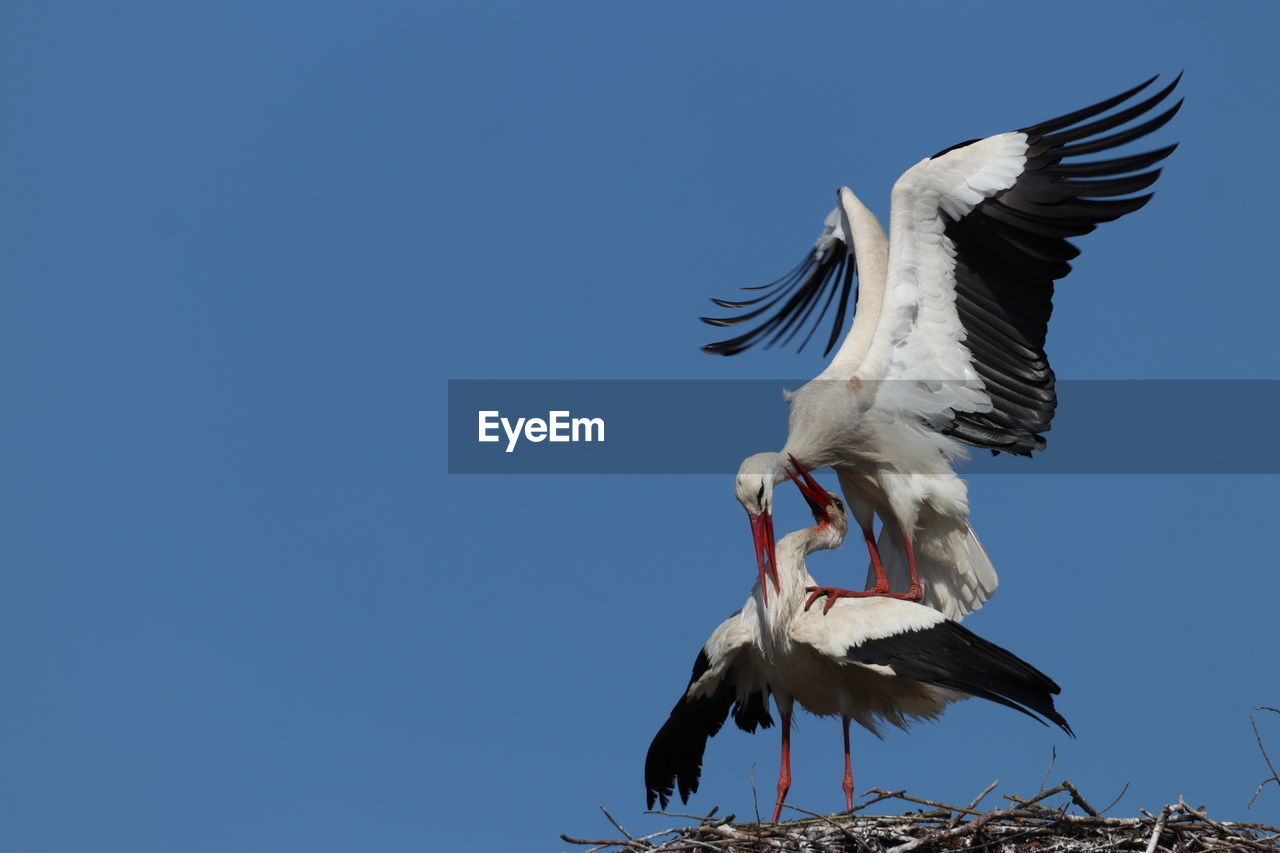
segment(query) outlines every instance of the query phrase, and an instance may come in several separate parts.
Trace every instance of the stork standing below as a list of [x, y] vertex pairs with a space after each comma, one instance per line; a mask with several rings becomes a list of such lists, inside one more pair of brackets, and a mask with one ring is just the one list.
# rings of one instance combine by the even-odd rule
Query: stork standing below
[[[802, 349], [840, 294], [826, 351], [831, 352], [842, 330], [856, 271], [859, 280], [854, 321], [828, 368], [791, 395], [787, 442], [780, 452], [748, 456], [739, 471], [735, 494], [750, 516], [761, 580], [774, 573], [771, 491], [785, 477], [789, 456], [808, 469], [833, 467], [872, 557], [867, 592], [823, 588], [818, 596], [887, 595], [893, 586], [909, 586], [893, 596], [926, 603], [955, 619], [981, 606], [998, 585], [995, 570], [968, 523], [967, 489], [950, 466], [970, 446], [1025, 456], [1043, 448], [1056, 405], [1055, 379], [1044, 349], [1055, 281], [1067, 275], [1078, 250], [1067, 240], [1144, 206], [1160, 170], [1155, 168], [1177, 145], [1108, 159], [1080, 160], [1144, 137], [1171, 121], [1182, 103], [1154, 112], [1176, 87], [1178, 78], [1151, 96], [1102, 117], [1149, 86], [1155, 79], [1085, 109], [1014, 131], [954, 145], [906, 170], [893, 187], [889, 236], [848, 187], [842, 187], [821, 234], [802, 263], [755, 298], [737, 302], [713, 300], [720, 307], [750, 309], [738, 317], [702, 319], [722, 327], [764, 318], [746, 334], [704, 347], [708, 352], [732, 356], [756, 344], [790, 343], [813, 319]], [[876, 515], [885, 523], [878, 545], [872, 530]]]
[[736, 725], [749, 732], [773, 726], [767, 699], [772, 694], [781, 718], [781, 757], [773, 821], [777, 823], [790, 783], [790, 726], [794, 701], [818, 716], [841, 716], [844, 746], [843, 789], [847, 808], [852, 808], [853, 781], [849, 745], [850, 719], [878, 735], [877, 722], [887, 722], [905, 729], [910, 720], [936, 718], [948, 703], [977, 695], [1036, 717], [1044, 716], [1072, 735], [1071, 729], [1052, 703], [1060, 687], [1034, 667], [925, 605], [884, 597], [839, 599], [825, 615], [805, 608], [805, 596], [817, 585], [805, 566], [805, 557], [814, 551], [839, 547], [849, 526], [841, 501], [804, 472], [804, 482], [796, 481], [813, 513], [817, 525], [792, 533], [777, 543], [778, 592], [765, 601], [763, 583], [757, 583], [744, 607], [720, 625], [697, 656], [687, 689], [650, 745], [644, 766], [648, 808], [658, 799], [664, 808], [677, 787], [683, 802], [697, 790], [707, 739], [716, 734], [732, 710]]

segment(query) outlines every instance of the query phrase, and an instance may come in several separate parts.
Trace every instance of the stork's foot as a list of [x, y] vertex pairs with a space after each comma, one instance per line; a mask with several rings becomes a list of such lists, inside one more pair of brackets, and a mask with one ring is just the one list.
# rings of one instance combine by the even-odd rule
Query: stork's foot
[[805, 591], [811, 593], [803, 608], [807, 611], [818, 598], [825, 596], [827, 600], [824, 604], [823, 613], [828, 613], [835, 601], [841, 598], [889, 598], [917, 602], [921, 601], [923, 597], [923, 588], [918, 584], [914, 584], [904, 593], [893, 593], [888, 590], [887, 586], [883, 589], [878, 586], [871, 589], [859, 591], [833, 587], [806, 587]]

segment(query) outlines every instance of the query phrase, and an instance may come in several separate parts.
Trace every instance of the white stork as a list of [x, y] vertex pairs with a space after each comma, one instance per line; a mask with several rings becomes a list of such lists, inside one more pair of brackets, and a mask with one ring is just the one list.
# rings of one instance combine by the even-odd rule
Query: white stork
[[717, 733], [732, 710], [736, 725], [748, 732], [773, 725], [767, 698], [772, 695], [781, 717], [781, 757], [773, 821], [777, 823], [790, 783], [790, 724], [794, 701], [818, 716], [840, 715], [843, 729], [845, 803], [852, 809], [853, 784], [849, 745], [850, 719], [878, 735], [877, 722], [884, 721], [905, 729], [910, 720], [936, 718], [948, 703], [975, 695], [1055, 723], [1071, 736], [1069, 724], [1055, 709], [1052, 697], [1061, 691], [1057, 684], [1029, 664], [924, 605], [886, 597], [835, 600], [827, 614], [810, 611], [805, 604], [806, 593], [818, 587], [804, 564], [807, 554], [841, 545], [849, 524], [840, 500], [802, 471], [805, 483], [797, 482], [818, 524], [790, 534], [777, 543], [777, 594], [765, 599], [763, 582], [757, 582], [745, 606], [718, 627], [697, 656], [689, 685], [650, 745], [644, 766], [648, 808], [658, 799], [664, 809], [676, 787], [684, 803], [697, 790], [707, 739]]
[[[955, 619], [981, 606], [998, 585], [994, 568], [969, 525], [966, 485], [950, 467], [967, 445], [1024, 456], [1042, 448], [1057, 404], [1053, 378], [1044, 347], [1055, 281], [1067, 275], [1078, 250], [1066, 240], [1144, 206], [1160, 170], [1155, 168], [1176, 146], [1102, 160], [1079, 159], [1144, 137], [1168, 123], [1183, 102], [1152, 114], [1178, 84], [1178, 78], [1155, 94], [1098, 119], [1153, 83], [1154, 77], [1139, 86], [1076, 112], [1014, 131], [955, 145], [914, 165], [892, 188], [891, 237], [846, 186], [804, 262], [755, 298], [737, 302], [712, 300], [721, 307], [750, 309], [739, 317], [702, 319], [723, 327], [764, 318], [746, 334], [704, 347], [707, 352], [732, 356], [757, 343], [789, 343], [813, 320], [800, 348], [809, 341], [839, 293], [826, 351], [830, 353], [842, 330], [856, 271], [859, 280], [854, 321], [830, 364], [820, 375], [791, 395], [787, 442], [780, 452], [751, 455], [741, 464], [735, 492], [751, 519], [761, 579], [773, 571], [772, 488], [785, 477], [788, 456], [809, 470], [833, 466], [872, 557], [866, 593], [826, 588], [815, 595], [881, 595], [909, 583], [896, 597], [923, 601]], [[878, 547], [872, 531], [876, 514], [885, 522]]]

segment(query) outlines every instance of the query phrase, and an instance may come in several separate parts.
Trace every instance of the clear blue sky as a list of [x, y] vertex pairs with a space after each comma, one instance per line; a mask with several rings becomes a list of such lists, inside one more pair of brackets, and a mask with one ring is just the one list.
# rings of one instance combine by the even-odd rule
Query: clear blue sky
[[[1165, 135], [1181, 141], [1149, 208], [1080, 241], [1085, 253], [1059, 292], [1049, 347], [1062, 378], [1279, 378], [1273, 320], [1280, 311], [1274, 263], [1277, 14], [1271, 6], [946, 4], [82, 3], [10, 3], [0, 12], [4, 423], [4, 583], [0, 601], [0, 848], [27, 851], [389, 851], [562, 849], [557, 833], [612, 834], [595, 807], [602, 802], [636, 833], [671, 821], [643, 816], [642, 758], [709, 630], [742, 602], [754, 574], [747, 526], [726, 477], [448, 477], [444, 450], [445, 380], [452, 378], [795, 378], [816, 374], [822, 358], [759, 352], [728, 361], [699, 354], [705, 299], [785, 271], [813, 237], [836, 187], [847, 182], [883, 216], [891, 183], [907, 165], [946, 146], [1083, 106], [1157, 72], [1185, 71], [1186, 108]], [[1248, 725], [1252, 704], [1278, 704], [1274, 478], [1008, 476], [972, 482], [973, 517], [1005, 581], [995, 601], [968, 624], [1056, 677], [1077, 741], [976, 700], [909, 734], [855, 738], [856, 781], [960, 802], [998, 777], [1002, 791], [1033, 791], [1056, 745], [1055, 769], [1100, 802], [1131, 783], [1119, 810], [1152, 809], [1181, 794], [1225, 817], [1280, 820], [1280, 789], [1244, 808], [1264, 770]], [[751, 767], [766, 801], [776, 767], [776, 737], [726, 731], [713, 742], [696, 808], [751, 814]], [[794, 803], [825, 812], [840, 806], [838, 725], [808, 717], [797, 730]], [[850, 549], [814, 560], [815, 574], [836, 580], [862, 557]], [[803, 521], [793, 500], [778, 518], [780, 532]], [[1280, 718], [1259, 718], [1280, 754]], [[1234, 433], [1205, 441], [1270, 440]]]

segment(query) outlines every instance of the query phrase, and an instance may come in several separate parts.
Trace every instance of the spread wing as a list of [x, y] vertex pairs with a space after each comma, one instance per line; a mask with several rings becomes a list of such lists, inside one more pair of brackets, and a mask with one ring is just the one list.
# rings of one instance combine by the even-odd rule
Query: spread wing
[[[1153, 168], [1174, 150], [1175, 144], [1136, 154], [1089, 159], [1154, 133], [1176, 115], [1182, 101], [1159, 109], [1178, 84], [1178, 78], [1151, 96], [1122, 107], [1153, 83], [1154, 79], [1081, 110], [1014, 131], [952, 146], [909, 169], [895, 184], [891, 208], [889, 267], [875, 333], [858, 371], [859, 378], [916, 380], [903, 407], [917, 412], [938, 430], [976, 447], [1025, 455], [1042, 448], [1057, 405], [1054, 377], [1044, 347], [1055, 282], [1068, 274], [1079, 250], [1067, 240], [1145, 206], [1161, 169]], [[759, 319], [759, 326], [742, 336], [704, 349], [731, 355], [763, 340], [769, 344], [787, 341], [804, 326], [817, 304], [829, 304], [839, 291], [843, 308], [853, 283], [848, 271], [836, 276], [830, 255], [817, 253], [817, 244], [797, 278], [775, 282], [776, 298], [723, 305], [753, 308], [748, 314], [715, 323], [725, 325]], [[853, 244], [847, 233], [838, 242]]]
[[978, 636], [957, 623], [947, 620], [928, 627], [861, 642], [848, 648], [845, 656], [850, 662], [875, 668], [882, 672], [966, 693], [1015, 709], [1036, 719], [1047, 718], [1072, 736], [1072, 729], [1054, 705], [1053, 697], [1061, 692], [1059, 686], [1038, 669], [1004, 649]]
[[839, 340], [854, 287], [856, 264], [843, 211], [838, 205], [825, 219], [822, 232], [802, 261], [785, 276], [764, 286], [743, 288], [748, 291], [761, 291], [761, 295], [741, 301], [711, 299], [720, 308], [748, 310], [738, 316], [717, 318], [701, 317], [702, 322], [721, 327], [728, 327], [759, 320], [756, 325], [740, 336], [701, 347], [709, 354], [734, 355], [757, 344], [768, 348], [778, 344], [789, 345], [806, 326], [808, 330], [796, 351], [803, 350], [821, 326], [837, 295], [840, 294], [823, 354], [828, 354]]
[[1036, 718], [1046, 717], [1071, 735], [1069, 724], [1054, 707], [1053, 697], [1061, 690], [1048, 676], [1010, 652], [982, 638], [923, 604], [884, 598], [839, 599], [825, 615], [815, 610], [799, 613], [788, 630], [794, 642], [809, 645], [820, 654], [885, 675], [909, 679], [975, 696], [1010, 707]]
[[[1124, 145], [1158, 130], [1176, 114], [1182, 101], [1157, 111], [1178, 84], [1178, 78], [1151, 96], [1102, 117], [1149, 86], [1153, 80], [1084, 109], [1019, 130], [956, 146], [917, 164], [900, 178], [893, 191], [888, 286], [876, 345], [889, 349], [887, 378], [931, 379], [954, 385], [940, 395], [944, 403], [958, 402], [941, 431], [974, 446], [1021, 454], [1042, 448], [1057, 404], [1054, 377], [1044, 347], [1055, 282], [1068, 274], [1079, 250], [1067, 240], [1144, 206], [1160, 170], [1152, 167], [1173, 152], [1175, 146], [1104, 160], [1079, 159]], [[980, 389], [990, 404], [970, 401], [967, 388]]]
[[754, 649], [758, 648], [758, 632], [752, 630], [753, 621], [735, 614], [718, 627], [696, 658], [688, 687], [651, 743], [645, 760], [645, 783], [648, 808], [652, 808], [656, 799], [665, 808], [676, 787], [683, 803], [697, 790], [707, 741], [718, 732], [731, 712], [738, 727], [749, 732], [772, 726], [773, 721], [768, 709], [768, 687], [754, 676], [758, 669], [751, 666]]

